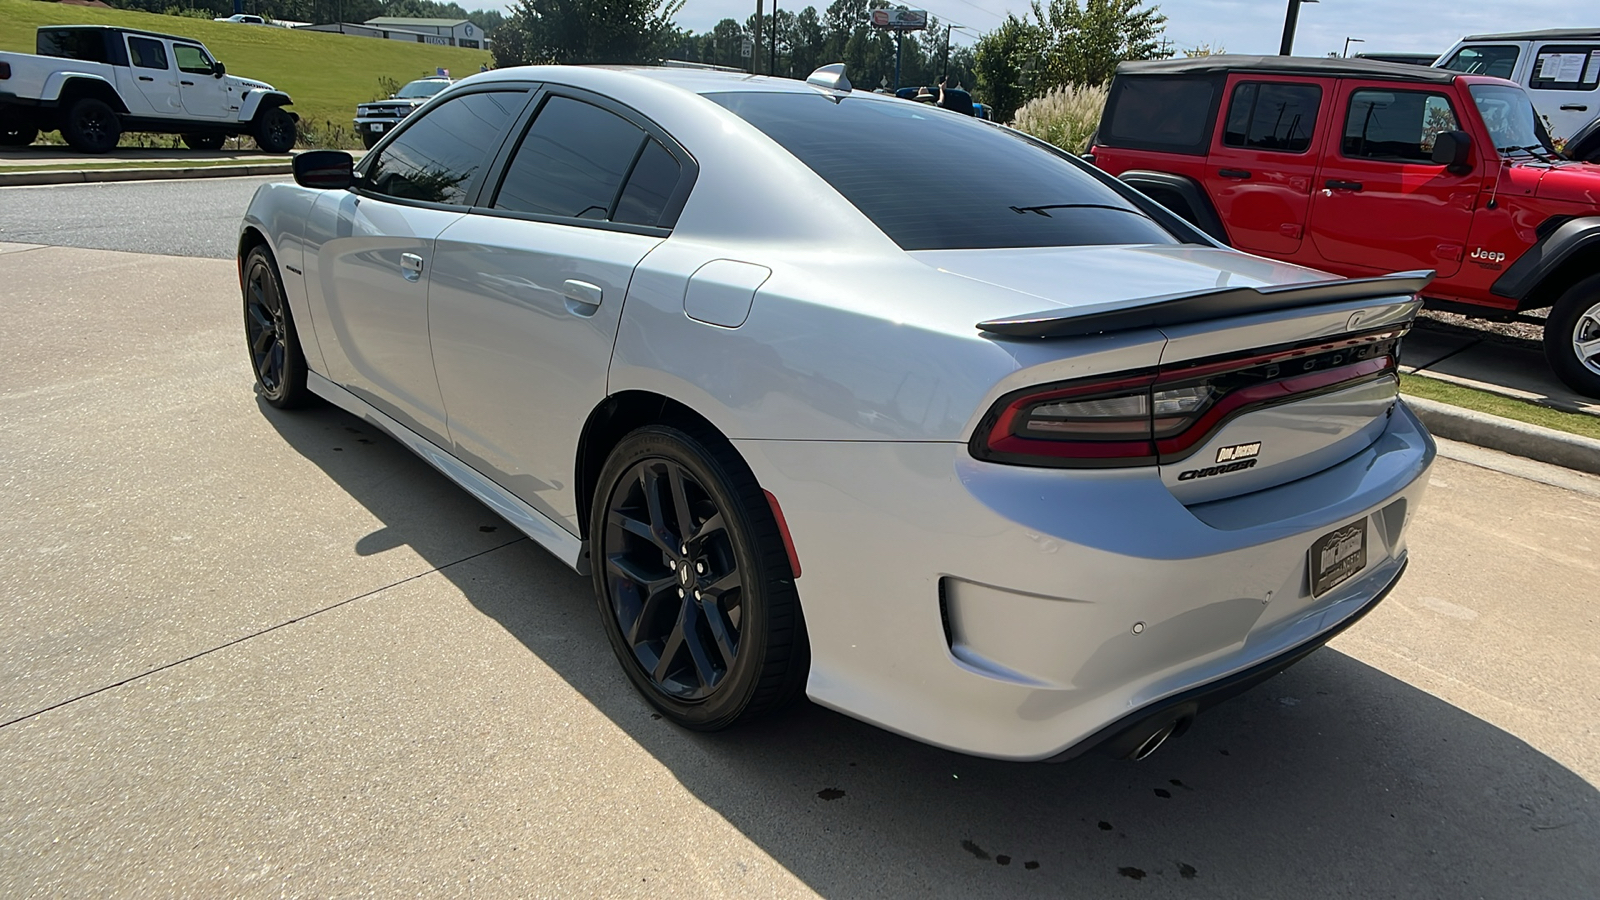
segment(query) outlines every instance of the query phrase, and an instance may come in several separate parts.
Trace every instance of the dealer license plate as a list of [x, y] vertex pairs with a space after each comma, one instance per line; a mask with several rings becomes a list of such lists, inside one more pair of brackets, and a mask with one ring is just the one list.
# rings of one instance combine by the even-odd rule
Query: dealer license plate
[[370, 126], [371, 133], [382, 133], [385, 127], [383, 123], [371, 123]]
[[1312, 596], [1318, 598], [1363, 570], [1367, 561], [1367, 518], [1330, 532], [1312, 543], [1309, 553]]

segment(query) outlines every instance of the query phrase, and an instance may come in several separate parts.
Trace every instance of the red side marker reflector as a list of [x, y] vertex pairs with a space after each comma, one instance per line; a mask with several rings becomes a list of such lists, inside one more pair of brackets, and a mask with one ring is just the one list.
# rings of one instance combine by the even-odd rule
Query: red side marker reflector
[[769, 491], [763, 491], [779, 529], [784, 548], [789, 560], [793, 578], [798, 579], [801, 574], [801, 568], [790, 530], [776, 497]]

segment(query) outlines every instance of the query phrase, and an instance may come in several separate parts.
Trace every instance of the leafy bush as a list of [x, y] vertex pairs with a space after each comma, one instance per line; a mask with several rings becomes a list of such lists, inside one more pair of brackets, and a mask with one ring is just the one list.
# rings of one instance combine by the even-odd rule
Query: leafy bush
[[1045, 95], [1029, 101], [1018, 110], [1012, 126], [1072, 153], [1083, 153], [1090, 137], [1097, 130], [1108, 95], [1108, 87], [1102, 86], [1065, 85], [1051, 89]]

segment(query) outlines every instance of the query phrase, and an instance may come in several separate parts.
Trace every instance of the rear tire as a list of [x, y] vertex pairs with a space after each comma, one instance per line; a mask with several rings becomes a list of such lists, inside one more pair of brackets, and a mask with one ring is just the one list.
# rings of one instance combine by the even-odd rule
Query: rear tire
[[1600, 275], [1595, 275], [1578, 282], [1561, 295], [1546, 322], [1544, 333], [1544, 345], [1547, 361], [1561, 381], [1574, 390], [1589, 397], [1600, 398]]
[[313, 398], [306, 384], [307, 367], [291, 312], [273, 256], [265, 245], [258, 245], [247, 254], [244, 264], [243, 308], [247, 346], [258, 393], [267, 404], [283, 409], [305, 406]]
[[676, 724], [699, 731], [717, 731], [781, 707], [801, 693], [809, 666], [809, 649], [788, 555], [767, 499], [744, 462], [724, 438], [708, 428], [651, 425], [627, 434], [612, 452], [601, 471], [590, 517], [591, 571], [604, 627], [625, 673], [648, 702]]
[[68, 110], [61, 128], [62, 136], [71, 147], [78, 152], [96, 154], [106, 153], [116, 147], [122, 131], [121, 122], [116, 112], [106, 102], [93, 98], [84, 98], [76, 101]]
[[222, 148], [226, 140], [226, 135], [198, 134], [182, 134], [181, 139], [188, 148], [199, 151], [216, 151]]
[[276, 154], [288, 153], [295, 145], [297, 138], [297, 128], [294, 118], [280, 107], [275, 107], [259, 112], [255, 122], [254, 136], [259, 148], [265, 152]]
[[39, 133], [39, 129], [31, 125], [12, 124], [0, 123], [0, 146], [11, 147], [22, 147], [31, 145], [37, 138]]

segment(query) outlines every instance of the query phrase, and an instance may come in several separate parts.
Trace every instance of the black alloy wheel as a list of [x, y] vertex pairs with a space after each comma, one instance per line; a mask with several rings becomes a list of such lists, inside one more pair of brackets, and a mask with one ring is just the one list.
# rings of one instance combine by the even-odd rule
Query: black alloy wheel
[[263, 152], [278, 154], [288, 153], [293, 147], [297, 139], [297, 128], [294, 118], [279, 106], [259, 112], [254, 135], [258, 146]]
[[79, 152], [92, 153], [105, 153], [115, 148], [122, 132], [121, 122], [116, 112], [105, 102], [91, 97], [77, 100], [68, 111], [62, 130], [63, 136], [71, 147]]
[[256, 246], [246, 257], [244, 269], [244, 321], [252, 369], [260, 395], [269, 404], [279, 408], [290, 408], [303, 405], [309, 397], [306, 381], [306, 367], [289, 308], [270, 252], [263, 246]]
[[733, 449], [713, 433], [694, 434], [663, 426], [649, 426], [624, 438], [604, 467], [591, 521], [592, 564], [598, 601], [613, 647], [632, 681], [649, 701], [676, 723], [699, 730], [717, 730], [786, 703], [803, 687], [808, 654], [789, 562], [765, 496]]

